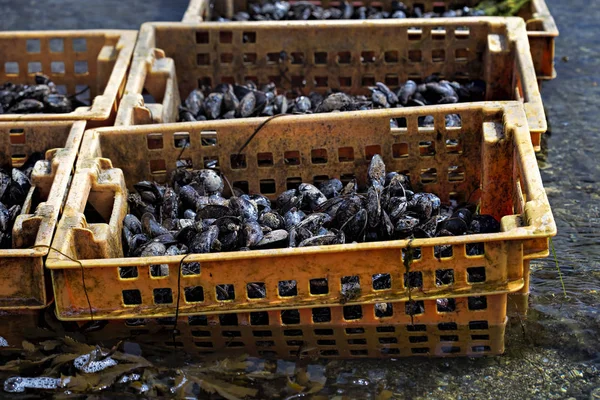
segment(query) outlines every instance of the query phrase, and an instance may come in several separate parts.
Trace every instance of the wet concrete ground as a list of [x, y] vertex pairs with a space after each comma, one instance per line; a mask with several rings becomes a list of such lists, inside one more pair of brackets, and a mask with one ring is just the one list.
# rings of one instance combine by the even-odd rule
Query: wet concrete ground
[[[375, 398], [383, 386], [394, 394], [394, 398], [437, 399], [535, 399], [600, 398], [600, 249], [599, 223], [600, 219], [600, 125], [597, 120], [600, 107], [600, 50], [598, 38], [600, 31], [600, 1], [571, 0], [546, 0], [562, 33], [557, 42], [556, 52], [558, 79], [544, 84], [542, 92], [551, 129], [545, 152], [540, 159], [544, 180], [560, 232], [554, 242], [567, 293], [565, 298], [553, 258], [535, 262], [532, 267], [531, 310], [528, 320], [513, 322], [508, 332], [506, 356], [482, 359], [359, 361], [334, 361], [325, 365], [326, 387], [330, 394], [361, 398]], [[17, 1], [0, 0], [0, 30], [114, 28], [136, 29], [145, 20], [180, 20], [187, 4], [186, 0], [157, 0], [133, 1], [29, 0]]]

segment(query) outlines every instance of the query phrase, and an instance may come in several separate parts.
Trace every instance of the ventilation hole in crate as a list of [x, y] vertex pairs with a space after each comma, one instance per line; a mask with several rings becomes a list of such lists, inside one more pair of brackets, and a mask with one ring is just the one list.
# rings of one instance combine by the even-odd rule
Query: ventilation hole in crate
[[413, 272], [409, 272], [404, 274], [404, 286], [407, 288], [422, 288], [423, 286], [423, 276], [422, 272], [415, 271]]
[[432, 115], [428, 115], [424, 116], [419, 116], [418, 119], [418, 124], [419, 130], [427, 130], [427, 128], [433, 128], [435, 119]]
[[216, 146], [218, 142], [217, 141], [217, 133], [216, 131], [212, 131], [206, 130], [208, 131], [201, 131], [200, 135], [201, 139], [201, 145], [206, 147], [209, 146]]
[[142, 299], [140, 290], [134, 289], [130, 290], [124, 290], [122, 291], [123, 301], [124, 305], [138, 305], [142, 304]]
[[347, 320], [354, 320], [361, 319], [363, 315], [362, 312], [362, 307], [359, 305], [355, 305], [351, 306], [345, 306], [343, 307], [343, 311], [344, 319]]
[[175, 318], [173, 317], [165, 317], [163, 318], [158, 318], [157, 321], [160, 325], [169, 325], [173, 326], [175, 322]]
[[234, 285], [232, 284], [220, 284], [222, 285], [217, 285], [215, 288], [217, 300], [222, 301], [230, 301], [235, 299], [235, 294]]
[[326, 278], [319, 278], [317, 279], [311, 279], [309, 282], [310, 294], [315, 295], [320, 295], [329, 294], [328, 281]]
[[424, 302], [422, 301], [410, 301], [405, 303], [405, 313], [408, 315], [414, 315], [423, 314], [425, 311]]
[[31, 74], [42, 72], [42, 66], [41, 62], [29, 62], [28, 65], [28, 73]]
[[380, 344], [394, 344], [398, 343], [398, 342], [397, 338], [393, 337], [381, 337], [378, 339]]
[[327, 56], [328, 56], [327, 52], [315, 52], [314, 55], [314, 63], [317, 65], [322, 65], [327, 64]]
[[166, 264], [161, 264], [159, 265], [152, 265], [149, 268], [151, 277], [165, 277], [169, 276], [169, 266]]
[[64, 39], [60, 38], [53, 38], [49, 40], [49, 46], [50, 52], [55, 53], [62, 53], [64, 50]]
[[149, 150], [162, 149], [164, 146], [163, 139], [163, 135], [160, 133], [152, 133], [147, 135], [147, 145]]
[[422, 336], [409, 336], [409, 342], [412, 343], [423, 343], [428, 341], [428, 336], [424, 335]]
[[248, 298], [252, 299], [265, 298], [266, 296], [266, 286], [264, 282], [251, 282], [246, 285], [247, 292]]
[[192, 336], [197, 337], [211, 337], [211, 333], [210, 331], [194, 330], [192, 331], [191, 332]]
[[198, 88], [202, 88], [207, 87], [209, 88], [212, 87], [212, 78], [210, 77], [202, 77], [198, 79]]
[[359, 349], [357, 350], [350, 350], [350, 354], [353, 356], [368, 356], [368, 350], [364, 349]]
[[305, 59], [304, 53], [302, 52], [292, 52], [291, 55], [291, 63], [294, 64], [303, 64]]
[[434, 256], [439, 259], [442, 258], [448, 258], [452, 257], [453, 253], [453, 249], [451, 245], [444, 245], [440, 246], [434, 246]]
[[356, 180], [356, 176], [352, 173], [348, 174], [343, 174], [340, 176], [340, 180], [345, 187], [347, 184]]
[[329, 180], [329, 176], [325, 175], [318, 175], [313, 177], [313, 185], [319, 187], [319, 185], [328, 180]]
[[400, 350], [397, 348], [389, 348], [385, 347], [387, 348], [381, 348], [380, 351], [382, 355], [396, 355], [400, 354]]
[[231, 347], [229, 348], [238, 347], [244, 347], [244, 343], [240, 341], [231, 341], [233, 342], [228, 342], [226, 345], [226, 347]]
[[152, 174], [156, 174], [157, 175], [166, 173], [166, 164], [165, 160], [150, 160], [149, 162], [150, 166], [150, 170]]
[[300, 165], [300, 152], [298, 151], [287, 151], [285, 152], [284, 153], [284, 163], [287, 165]]
[[361, 290], [359, 278], [358, 276], [346, 276], [341, 278], [341, 293], [343, 302], [347, 301], [352, 300], [360, 296]]
[[269, 323], [269, 317], [268, 312], [251, 312], [250, 315], [250, 321], [251, 325], [268, 325]]
[[11, 145], [22, 145], [26, 143], [26, 136], [24, 130], [25, 129], [14, 128], [9, 130], [9, 140]]
[[428, 354], [429, 352], [429, 348], [425, 348], [422, 347], [418, 348], [412, 348], [411, 350], [412, 354]]
[[201, 316], [189, 316], [188, 319], [188, 324], [191, 326], [207, 326], [208, 324], [208, 320], [207, 316], [203, 315], [199, 315]]
[[277, 88], [281, 87], [281, 76], [268, 76], [268, 81], [274, 83]]
[[436, 304], [438, 313], [439, 312], [452, 312], [456, 311], [456, 300], [452, 298], [439, 298], [441, 299], [436, 299]]
[[435, 144], [433, 141], [422, 141], [420, 142], [419, 143], [419, 147], [420, 155], [423, 157], [428, 157], [436, 155]]
[[485, 296], [477, 296], [473, 297], [468, 297], [468, 306], [469, 310], [483, 310], [487, 309], [487, 297]]
[[267, 153], [258, 153], [257, 156], [257, 163], [259, 167], [269, 167], [273, 166], [273, 154], [269, 152], [265, 152]]
[[294, 324], [299, 324], [300, 322], [300, 314], [298, 310], [285, 310], [281, 311], [281, 317], [282, 323], [287, 325]]
[[356, 328], [346, 328], [345, 330], [346, 334], [352, 335], [357, 334], [364, 334], [365, 332], [364, 328], [360, 327]]
[[183, 347], [183, 342], [173, 341], [168, 341], [164, 343], [166, 344], [165, 345], [169, 347]]
[[472, 351], [478, 353], [488, 352], [491, 351], [491, 347], [486, 345], [481, 345], [479, 346], [474, 346], [472, 347]]
[[339, 162], [350, 162], [354, 161], [354, 148], [352, 147], [342, 147], [338, 149], [338, 158]]
[[220, 31], [219, 34], [219, 40], [221, 44], [231, 44], [233, 40], [233, 35], [232, 31]]
[[73, 51], [78, 52], [86, 52], [87, 50], [87, 39], [83, 38], [74, 38], [72, 41], [72, 47]]
[[469, 54], [469, 50], [467, 49], [456, 49], [455, 52], [455, 61], [458, 62], [467, 62], [468, 60]]
[[441, 335], [440, 337], [440, 341], [449, 342], [455, 342], [459, 341], [459, 339], [458, 335]]
[[195, 275], [199, 275], [201, 270], [199, 262], [191, 262], [189, 263], [183, 263], [181, 270], [182, 275], [185, 276]]
[[138, 271], [137, 267], [119, 267], [118, 269], [119, 273], [119, 277], [122, 279], [133, 279], [138, 277]]
[[469, 324], [469, 329], [472, 330], [485, 330], [489, 329], [488, 322], [483, 320], [481, 321], [470, 321]]
[[[231, 64], [233, 61], [233, 54], [231, 53], [224, 53], [220, 54], [220, 62], [224, 64]], [[231, 83], [233, 84], [235, 82], [223, 82], [227, 79], [223, 78], [220, 80], [224, 83]], [[229, 80], [233, 79], [231, 76], [231, 78], [227, 80]]]
[[[26, 154], [13, 154], [11, 157], [11, 163], [12, 167], [19, 167], [21, 166], [27, 161], [28, 157]], [[103, 220], [99, 222], [103, 223], [106, 223], [107, 221], [103, 219]], [[88, 222], [90, 222], [89, 219]]]
[[311, 151], [311, 162], [314, 164], [326, 164], [328, 160], [328, 156], [327, 151], [326, 149], [314, 149], [312, 150]]
[[384, 58], [385, 62], [390, 63], [397, 63], [399, 60], [399, 56], [397, 51], [388, 51], [384, 53]]
[[341, 77], [341, 76], [338, 78], [340, 87], [351, 87], [352, 85], [352, 78], [350, 77]]
[[393, 315], [393, 304], [391, 303], [376, 303], [374, 304], [374, 308], [375, 316], [378, 318], [382, 318], [389, 317]]
[[467, 268], [467, 281], [470, 283], [478, 283], [485, 282], [486, 278], [486, 274], [485, 267], [470, 267], [472, 268]]
[[326, 76], [315, 76], [314, 81], [316, 87], [327, 87], [329, 86], [328, 81], [328, 77]]
[[87, 74], [88, 72], [88, 62], [86, 61], [75, 61], [74, 64], [74, 70], [75, 74], [80, 75]]
[[272, 337], [273, 335], [272, 331], [266, 330], [256, 330], [252, 332], [254, 337]]
[[148, 322], [148, 320], [144, 319], [126, 319], [125, 321], [125, 325], [128, 327], [132, 327], [145, 326]]
[[399, 86], [399, 79], [398, 75], [394, 74], [387, 74], [385, 77], [385, 83], [386, 85], [391, 87], [395, 87]]
[[428, 184], [435, 183], [437, 180], [437, 170], [434, 168], [424, 168], [426, 169], [421, 169], [421, 182], [424, 184]]
[[234, 169], [243, 169], [247, 168], [246, 154], [231, 154], [230, 156], [231, 168]]
[[278, 286], [278, 288], [279, 296], [284, 297], [288, 297], [297, 296], [297, 282], [294, 280], [289, 280], [285, 281], [279, 281]]
[[[442, 27], [435, 27], [437, 28], [433, 28], [431, 32], [432, 40], [437, 41], [445, 40], [446, 38], [446, 30]], [[434, 55], [436, 51], [439, 51], [434, 49], [433, 51]], [[435, 62], [435, 57], [434, 60]]]
[[303, 331], [300, 329], [286, 329], [288, 330], [284, 330], [284, 336], [290, 336], [294, 337], [297, 336], [301, 336], [303, 335]]
[[313, 322], [318, 323], [330, 322], [331, 320], [331, 311], [329, 307], [321, 307], [317, 308], [313, 308], [312, 311], [312, 316]]
[[442, 346], [441, 348], [441, 352], [445, 354], [453, 354], [458, 353], [461, 351], [459, 346]]
[[414, 62], [421, 62], [422, 60], [422, 51], [420, 50], [409, 50], [408, 53], [408, 57], [409, 61]]
[[230, 338], [241, 337], [242, 335], [240, 331], [222, 331], [222, 336], [228, 338]]
[[[414, 28], [408, 28], [408, 40], [411, 41], [421, 40], [422, 36], [422, 29], [412, 27]], [[413, 6], [416, 7], [416, 5]]]
[[5, 74], [8, 75], [18, 75], [19, 73], [19, 66], [18, 62], [5, 62]]
[[301, 88], [305, 86], [306, 86], [306, 81], [304, 77], [305, 76], [292, 76], [291, 79], [292, 87], [295, 88]]
[[427, 326], [423, 324], [412, 324], [406, 326], [406, 330], [409, 332], [426, 332], [427, 328]]
[[211, 348], [213, 347], [213, 343], [211, 342], [194, 342], [194, 345], [201, 348]]
[[485, 247], [483, 242], [479, 242], [477, 243], [470, 243], [466, 244], [466, 252], [467, 256], [473, 257], [476, 256], [481, 256], [485, 254]]
[[156, 288], [158, 289], [153, 289], [154, 303], [157, 304], [169, 304], [173, 303], [173, 297], [172, 290], [169, 288]]
[[209, 42], [210, 36], [208, 31], [197, 31], [196, 34], [196, 43], [199, 44], [208, 44]]
[[374, 86], [376, 82], [375, 77], [370, 75], [366, 75], [362, 77], [362, 79], [361, 83], [363, 87], [367, 87]]
[[446, 140], [446, 152], [449, 154], [462, 154], [463, 150], [461, 141], [458, 139], [450, 139]]
[[259, 347], [272, 347], [275, 345], [274, 341], [267, 340], [264, 340], [260, 341], [256, 341], [256, 346]]
[[370, 145], [365, 147], [365, 158], [366, 160], [370, 160], [374, 157], [373, 156], [377, 154], [381, 155], [381, 146], [379, 145]]
[[435, 274], [436, 278], [436, 285], [438, 286], [449, 285], [454, 283], [454, 270], [452, 269], [446, 269], [442, 270], [436, 270]]
[[347, 341], [349, 345], [365, 345], [367, 344], [367, 340], [363, 338], [358, 338], [360, 339], [348, 339]]
[[279, 63], [280, 59], [280, 53], [278, 52], [274, 52], [270, 53], [267, 53], [266, 57], [267, 63], [268, 64], [275, 64]]
[[51, 73], [54, 74], [65, 74], [65, 66], [64, 62], [60, 61], [52, 61], [51, 64]]
[[337, 58], [337, 62], [340, 64], [350, 64], [351, 62], [352, 57], [350, 52], [338, 52]]
[[444, 323], [439, 323], [438, 325], [438, 329], [441, 331], [445, 331], [458, 330], [458, 326], [456, 323], [452, 322], [448, 322]]
[[225, 326], [236, 326], [238, 325], [238, 321], [237, 314], [221, 314], [223, 315], [219, 315], [219, 321], [220, 325]]
[[322, 340], [317, 340], [317, 345], [322, 346], [334, 346], [336, 345], [336, 341], [331, 339], [320, 339]]
[[390, 289], [392, 284], [391, 279], [391, 275], [389, 274], [375, 274], [373, 275], [372, 276], [372, 281], [373, 289], [376, 290], [383, 290]]
[[298, 177], [292, 177], [286, 179], [286, 190], [297, 189], [302, 182], [302, 178]]
[[339, 354], [338, 350], [332, 349], [328, 349], [326, 350], [320, 350], [320, 355], [325, 357], [330, 356], [338, 356]]
[[364, 63], [374, 63], [376, 60], [376, 56], [374, 51], [365, 51], [361, 52], [361, 62]]
[[470, 28], [467, 26], [457, 26], [455, 30], [455, 37], [458, 39], [467, 39], [470, 35]]
[[455, 165], [453, 166], [449, 166], [448, 169], [448, 181], [451, 182], [463, 182], [465, 179], [465, 171], [464, 167]]
[[445, 117], [445, 125], [447, 129], [448, 130], [452, 130], [456, 128], [461, 128], [462, 126], [462, 119], [460, 115], [458, 114], [447, 114]]
[[266, 179], [264, 180], [260, 180], [260, 192], [265, 195], [269, 194], [273, 194], [277, 193], [276, 188], [276, 184], [275, 180], [271, 179]]
[[214, 156], [206, 156], [204, 157], [203, 158], [203, 164], [205, 169], [218, 169], [219, 167], [219, 161], [218, 157]]
[[186, 302], [190, 303], [203, 302], [204, 300], [204, 294], [202, 286], [194, 286], [190, 287], [185, 287], [184, 291], [185, 297]]
[[243, 56], [243, 63], [246, 64], [255, 64], [257, 60], [257, 53], [244, 53]]

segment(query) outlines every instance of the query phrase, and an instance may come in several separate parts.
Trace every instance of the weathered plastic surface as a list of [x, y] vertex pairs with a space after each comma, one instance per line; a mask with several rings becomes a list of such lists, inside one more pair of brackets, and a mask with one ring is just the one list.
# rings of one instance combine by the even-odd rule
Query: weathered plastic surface
[[[556, 24], [544, 0], [532, 0], [520, 10], [518, 15], [526, 21], [532, 57], [538, 79], [546, 80], [555, 78], [556, 74], [554, 68], [554, 45], [555, 39], [559, 34]], [[191, 0], [182, 21], [186, 23], [195, 23], [211, 20], [211, 0]], [[461, 6], [473, 6], [479, 3], [479, 0], [406, 0], [402, 2], [409, 6], [419, 4], [426, 12]], [[221, 15], [231, 16], [238, 11], [247, 9], [248, 0], [213, 0], [212, 2], [217, 12]], [[388, 11], [391, 7], [392, 0], [362, 0], [364, 5], [372, 4]], [[313, 2], [327, 6], [333, 2], [329, 0], [324, 0]], [[319, 20], [316, 24], [323, 23]]]
[[[45, 152], [46, 159], [37, 163], [32, 173], [32, 185], [21, 213], [18, 217], [13, 228], [13, 249], [0, 249], [0, 310], [25, 309], [39, 309], [47, 305], [48, 301], [44, 276], [44, 259], [48, 253], [62, 207], [66, 197], [76, 158], [86, 125], [86, 121], [66, 122], [0, 122], [0, 167], [5, 168], [22, 165], [33, 152]], [[39, 202], [33, 199], [39, 196]]]
[[[81, 266], [52, 251], [46, 265], [52, 272], [58, 318], [65, 320], [90, 319], [90, 307], [95, 318], [100, 319], [174, 316], [179, 298], [179, 315], [213, 314], [346, 304], [351, 305], [498, 294], [520, 291], [524, 283], [524, 261], [548, 255], [548, 239], [557, 229], [544, 191], [521, 103], [483, 103], [468, 105], [448, 105], [428, 109], [435, 121], [435, 128], [417, 128], [418, 108], [369, 111], [281, 117], [269, 121], [244, 151], [245, 168], [232, 169], [231, 158], [264, 119], [259, 118], [222, 121], [92, 129], [85, 134], [76, 173], [53, 246], [81, 262]], [[124, 258], [121, 243], [122, 220], [127, 212], [127, 193], [137, 181], [148, 179], [163, 182], [174, 169], [181, 152], [181, 138], [191, 141], [181, 156], [199, 169], [216, 158], [221, 173], [235, 186], [245, 186], [250, 193], [263, 193], [272, 198], [296, 182], [311, 182], [329, 177], [354, 178], [364, 185], [370, 155], [380, 153], [389, 170], [408, 172], [416, 189], [438, 194], [443, 201], [480, 201], [482, 213], [489, 213], [501, 220], [502, 232], [497, 234], [394, 241], [305, 248], [189, 255], [183, 264], [179, 286], [178, 279], [181, 257]], [[350, 297], [342, 294], [341, 279], [357, 276], [362, 290]], [[403, 263], [403, 252], [408, 246], [421, 248], [422, 258], [411, 263], [408, 272]], [[373, 274], [389, 274], [392, 282], [388, 290], [373, 290]], [[296, 281], [297, 296], [281, 297], [278, 292], [279, 281]], [[465, 244], [485, 242], [485, 256], [466, 257]], [[252, 300], [246, 292], [249, 282], [265, 286], [266, 297]], [[455, 280], [447, 285], [436, 285], [436, 272], [452, 268]], [[439, 259], [434, 257], [434, 247], [443, 244], [453, 245], [453, 257]], [[462, 116], [462, 128], [445, 128], [445, 115], [455, 113]], [[310, 288], [312, 279], [327, 280], [328, 293], [315, 295]], [[87, 222], [84, 210], [88, 202], [102, 215], [103, 221]], [[417, 288], [405, 287], [406, 272], [419, 274], [424, 284]], [[485, 282], [469, 282], [470, 268], [485, 268]], [[150, 276], [150, 265], [169, 265], [169, 276]], [[407, 128], [390, 129], [390, 118], [406, 118]], [[124, 297], [131, 289], [140, 297], [139, 304], [124, 304]], [[222, 296], [224, 284], [233, 285], [234, 296]], [[120, 279], [119, 268], [127, 268], [133, 279]], [[202, 138], [216, 138], [217, 146], [202, 145]], [[313, 163], [312, 154], [316, 151], [327, 163]], [[188, 296], [188, 291], [198, 294], [202, 290], [202, 299]], [[297, 166], [284, 160], [297, 160]], [[85, 290], [81, 267], [85, 273]]]
[[[275, 82], [282, 91], [289, 93], [300, 86], [304, 94], [314, 91], [324, 93], [328, 88], [341, 89], [352, 94], [369, 94], [368, 87], [380, 80], [393, 87], [409, 79], [421, 79], [435, 73], [450, 79], [483, 79], [486, 83], [486, 100], [521, 100], [524, 104], [534, 145], [538, 146], [547, 126], [543, 105], [531, 57], [523, 19], [515, 18], [466, 18], [363, 21], [359, 22], [331, 21], [316, 27], [311, 22], [209, 23], [193, 24], [171, 23], [146, 23], [141, 28], [124, 97], [117, 116], [116, 125], [134, 125], [177, 121], [180, 100], [203, 83], [214, 84], [252, 79], [262, 83]], [[152, 95], [156, 103], [144, 104], [143, 90]], [[288, 54], [284, 62], [279, 60], [282, 49]], [[425, 111], [438, 106], [428, 106]]]
[[[439, 315], [433, 318], [423, 315], [415, 315], [412, 320], [406, 315], [403, 303], [389, 304], [388, 316], [378, 317], [373, 305], [361, 305], [362, 317], [351, 320], [344, 319], [345, 307], [327, 307], [331, 319], [326, 322], [314, 322], [313, 311], [309, 309], [182, 317], [178, 321], [175, 343], [173, 339], [174, 318], [118, 320], [109, 321], [102, 329], [85, 335], [91, 343], [99, 342], [104, 344], [133, 339], [138, 343], [159, 347], [184, 349], [188, 354], [237, 353], [260, 357], [275, 357], [285, 359], [320, 358], [370, 358], [418, 356], [438, 357], [495, 355], [504, 353], [506, 294], [487, 296], [488, 311], [450, 313], [460, 317]], [[457, 299], [457, 310], [468, 311], [468, 299]], [[425, 302], [425, 309], [435, 310], [436, 305], [434, 300]], [[321, 318], [326, 311], [322, 308], [314, 311]]]
[[127, 75], [138, 31], [116, 30], [74, 30], [72, 31], [10, 31], [0, 32], [0, 83], [7, 82], [30, 84], [34, 83], [35, 72], [40, 72], [49, 76], [62, 92], [72, 95], [88, 87], [91, 107], [80, 107], [71, 113], [59, 114], [0, 114], [0, 121], [37, 121], [76, 120], [102, 121], [107, 125], [114, 120], [119, 101], [123, 93]]

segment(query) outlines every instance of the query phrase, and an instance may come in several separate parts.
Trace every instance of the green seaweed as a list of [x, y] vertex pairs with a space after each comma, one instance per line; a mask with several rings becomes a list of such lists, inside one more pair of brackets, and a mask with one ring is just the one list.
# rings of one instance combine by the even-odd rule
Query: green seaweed
[[506, 17], [511, 16], [516, 16], [523, 7], [528, 4], [532, 0], [483, 0], [476, 8], [484, 11], [486, 15], [495, 16], [502, 16]]

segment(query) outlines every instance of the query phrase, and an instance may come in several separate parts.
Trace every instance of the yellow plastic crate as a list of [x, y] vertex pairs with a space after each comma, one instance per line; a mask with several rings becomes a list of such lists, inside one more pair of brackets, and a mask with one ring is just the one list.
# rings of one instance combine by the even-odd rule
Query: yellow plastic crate
[[90, 106], [77, 108], [74, 112], [61, 114], [0, 114], [0, 121], [36, 121], [77, 120], [102, 121], [107, 125], [115, 118], [117, 107], [125, 86], [126, 76], [130, 63], [138, 31], [114, 30], [74, 30], [72, 31], [10, 31], [0, 32], [0, 83], [9, 82], [24, 84], [34, 84], [34, 76], [38, 72], [48, 75], [56, 85], [70, 95], [80, 92], [84, 87], [89, 87]]
[[[518, 16], [523, 18], [526, 22], [532, 57], [538, 79], [545, 80], [554, 79], [556, 75], [554, 68], [554, 55], [555, 39], [559, 34], [556, 24], [544, 0], [531, 0], [519, 10]], [[184, 15], [183, 22], [194, 23], [211, 20], [212, 10], [210, 6], [211, 1], [213, 2], [214, 10], [220, 15], [230, 16], [239, 11], [247, 10], [248, 0], [221, 0], [217, 1], [211, 0], [190, 0], [189, 6]], [[411, 7], [415, 4], [419, 4], [425, 12], [436, 10], [441, 11], [451, 8], [466, 6], [475, 7], [481, 0], [402, 0], [404, 4]], [[363, 0], [355, 3], [363, 3], [360, 5], [372, 5], [387, 10], [391, 9], [392, 0]], [[326, 0], [311, 2], [326, 7], [333, 5], [336, 1]], [[316, 21], [315, 24], [323, 23], [323, 21]]]
[[[469, 104], [428, 107], [436, 125], [432, 128], [417, 127], [417, 120], [423, 114], [415, 108], [282, 117], [270, 120], [244, 151], [245, 167], [238, 169], [229, 161], [264, 119], [258, 118], [208, 122], [102, 128], [86, 132], [74, 180], [53, 246], [79, 262], [73, 262], [52, 251], [46, 265], [51, 269], [58, 317], [63, 320], [131, 318], [175, 316], [178, 303], [180, 315], [214, 314], [347, 304], [351, 305], [497, 294], [520, 291], [524, 284], [524, 262], [548, 254], [548, 237], [555, 234], [556, 229], [537, 166], [522, 105], [518, 102]], [[493, 234], [339, 245], [333, 246], [191, 255], [186, 259], [180, 276], [180, 257], [123, 258], [121, 242], [122, 221], [127, 212], [127, 194], [136, 182], [147, 179], [163, 182], [174, 169], [182, 149], [176, 146], [183, 139], [191, 140], [182, 157], [199, 169], [207, 162], [217, 160], [220, 172], [235, 186], [244, 187], [251, 193], [262, 193], [272, 198], [295, 182], [312, 182], [330, 177], [354, 178], [364, 184], [370, 156], [380, 153], [389, 170], [408, 172], [416, 189], [436, 193], [443, 202], [468, 200], [480, 203], [481, 212], [491, 214], [501, 221], [501, 233]], [[341, 278], [359, 279], [362, 291], [351, 299], [342, 295]], [[421, 248], [421, 258], [412, 262], [407, 272], [402, 255], [408, 246]], [[289, 297], [279, 296], [278, 283], [286, 280], [296, 281], [297, 295]], [[390, 274], [391, 284], [387, 290], [373, 290], [372, 275]], [[265, 285], [265, 298], [249, 299], [246, 286], [251, 283]], [[485, 256], [466, 257], [465, 246], [470, 243], [484, 243]], [[453, 269], [454, 281], [447, 285], [436, 285], [436, 271]], [[423, 283], [419, 288], [407, 288], [404, 273], [419, 273]], [[102, 215], [103, 221], [87, 222], [84, 210], [88, 202]], [[485, 282], [468, 282], [469, 268], [485, 268]], [[453, 245], [453, 257], [434, 258], [434, 246]], [[460, 114], [463, 125], [459, 128], [446, 128], [445, 115]], [[327, 294], [311, 294], [311, 283], [315, 279], [327, 282]], [[169, 276], [150, 276], [151, 265], [169, 265]], [[203, 300], [188, 298], [186, 288], [202, 287]], [[313, 149], [328, 158], [327, 164], [313, 164], [311, 156]], [[135, 291], [140, 303], [124, 304], [125, 291]], [[405, 119], [408, 128], [390, 128], [390, 118]], [[222, 298], [219, 286], [231, 283], [235, 294]], [[121, 280], [118, 268], [128, 268], [134, 278]], [[435, 155], [421, 153], [422, 141], [435, 148]], [[202, 137], [217, 138], [216, 146], [202, 146]], [[272, 165], [258, 164], [258, 154], [269, 155]], [[294, 152], [300, 165], [289, 165], [283, 161]]]
[[[76, 158], [86, 125], [85, 121], [68, 122], [50, 121], [46, 122], [0, 122], [0, 167], [7, 168], [21, 166], [33, 152], [45, 152], [45, 160], [37, 163], [31, 177], [32, 186], [13, 228], [13, 249], [0, 249], [0, 310], [40, 309], [48, 304], [47, 289], [44, 273], [44, 260], [48, 253], [62, 207], [66, 197]], [[39, 202], [33, 200], [39, 196]]]
[[[154, 123], [176, 122], [181, 99], [203, 84], [252, 80], [262, 83], [274, 82], [284, 93], [299, 86], [305, 95], [312, 91], [323, 93], [330, 89], [340, 89], [351, 94], [369, 94], [368, 87], [380, 81], [392, 87], [409, 79], [421, 79], [436, 73], [448, 79], [483, 79], [486, 83], [486, 100], [521, 100], [525, 108], [534, 146], [538, 147], [547, 126], [544, 110], [531, 57], [525, 24], [521, 18], [471, 18], [347, 21], [333, 21], [316, 25], [310, 22], [203, 23], [197, 24], [171, 23], [147, 23], [142, 26], [133, 59], [124, 97], [117, 116], [116, 125], [136, 125]], [[148, 92], [157, 103], [144, 104], [143, 91]], [[289, 54], [285, 62], [278, 62], [282, 49]]]

